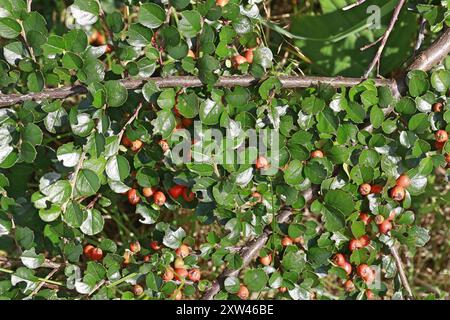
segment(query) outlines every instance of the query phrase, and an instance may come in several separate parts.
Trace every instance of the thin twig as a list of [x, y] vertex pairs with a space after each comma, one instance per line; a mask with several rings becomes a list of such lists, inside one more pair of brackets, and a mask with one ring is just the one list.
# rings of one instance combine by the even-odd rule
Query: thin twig
[[377, 76], [379, 76], [379, 72], [380, 62], [381, 56], [388, 39], [394, 27], [399, 15], [402, 8], [406, 1], [407, 0], [399, 0], [399, 1], [395, 9], [388, 27], [382, 38], [381, 43], [374, 58], [366, 72], [364, 76], [366, 78], [368, 77], [375, 66], [377, 66]]
[[[44, 285], [46, 283], [45, 281], [41, 281], [38, 285], [28, 297], [28, 298], [32, 298], [33, 296], [37, 294]], [[59, 267], [55, 267], [45, 278], [45, 280], [49, 280], [59, 269]]]
[[107, 282], [105, 281], [107, 280], [103, 279], [98, 283], [97, 283], [93, 289], [89, 292], [88, 297], [95, 293], [101, 286]]
[[393, 244], [390, 248], [391, 253], [394, 258], [401, 281], [403, 286], [406, 290], [407, 294], [407, 299], [414, 299], [414, 296], [403, 268], [403, 264], [397, 250], [395, 246], [395, 244]]
[[427, 21], [424, 17], [423, 19], [422, 17], [419, 30], [415, 46], [414, 47], [414, 51], [413, 55], [414, 57], [422, 45], [424, 38], [425, 40], [425, 34]]
[[121, 130], [118, 135], [118, 141], [120, 142], [122, 139], [122, 137], [126, 130], [127, 126], [131, 124], [138, 116], [139, 112], [143, 105], [141, 101], [133, 114], [129, 119], [126, 124], [125, 124]]
[[358, 1], [343, 8], [342, 9], [343, 11], [347, 11], [364, 3], [367, 0], [358, 0]]

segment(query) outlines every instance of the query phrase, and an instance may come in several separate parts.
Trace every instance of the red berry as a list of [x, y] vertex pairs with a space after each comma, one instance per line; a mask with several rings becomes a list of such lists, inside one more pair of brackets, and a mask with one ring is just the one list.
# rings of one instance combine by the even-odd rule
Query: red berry
[[125, 135], [123, 135], [122, 138], [121, 142], [123, 146], [124, 145], [126, 147], [131, 147], [132, 145], [132, 141]]
[[287, 292], [287, 288], [285, 287], [279, 287], [278, 290], [280, 293], [284, 293]]
[[238, 66], [242, 64], [247, 63], [247, 59], [243, 56], [239, 54], [235, 56], [232, 59], [233, 64], [234, 66]]
[[383, 189], [383, 186], [379, 185], [373, 185], [372, 184], [370, 193], [374, 194], [378, 194], [382, 193]]
[[143, 261], [145, 262], [149, 262], [151, 258], [151, 255], [146, 255], [143, 257]]
[[157, 241], [152, 241], [150, 244], [150, 246], [153, 250], [157, 250], [161, 249], [161, 247]]
[[216, 0], [216, 5], [222, 7], [223, 7], [228, 4], [229, 0]]
[[359, 191], [362, 196], [366, 196], [366, 195], [370, 194], [371, 190], [371, 185], [367, 183], [365, 183], [361, 185], [360, 184]]
[[339, 253], [334, 256], [334, 260], [335, 264], [342, 267], [346, 262], [345, 256], [343, 254]]
[[350, 263], [349, 262], [345, 262], [345, 263], [342, 267], [345, 271], [347, 275], [350, 275], [352, 271], [352, 267]]
[[290, 237], [286, 236], [287, 237], [284, 237], [281, 241], [282, 246], [286, 247], [287, 246], [294, 244], [293, 243], [292, 239]]
[[391, 189], [390, 195], [392, 199], [397, 201], [401, 201], [404, 199], [405, 195], [405, 191], [403, 187], [399, 186], [395, 186], [395, 187]]
[[269, 163], [267, 159], [263, 156], [259, 156], [256, 160], [256, 165], [255, 163], [256, 169], [267, 169], [269, 167]]
[[133, 140], [131, 147], [130, 146], [131, 151], [135, 152], [139, 151], [142, 147], [143, 146], [143, 142], [140, 140], [135, 140], [134, 142]]
[[374, 295], [372, 291], [369, 289], [368, 288], [365, 292], [367, 299], [370, 300], [374, 299]]
[[196, 282], [200, 281], [201, 277], [201, 273], [199, 269], [191, 269], [190, 271], [189, 269], [188, 276], [189, 280]]
[[163, 281], [168, 282], [166, 281], [171, 281], [174, 277], [174, 273], [172, 269], [171, 268], [167, 268], [165, 271], [165, 272], [162, 277]]
[[435, 103], [434, 103], [432, 107], [434, 112], [436, 112], [437, 113], [442, 111], [443, 104], [441, 102], [437, 102]]
[[374, 272], [367, 264], [362, 264], [357, 267], [357, 272], [360, 277], [368, 284], [369, 284], [373, 282], [375, 277]]
[[91, 260], [98, 261], [102, 260], [103, 256], [103, 254], [102, 249], [98, 248], [94, 248], [91, 252], [90, 256]]
[[85, 246], [83, 250], [84, 255], [88, 258], [90, 258], [92, 253], [92, 251], [95, 247], [92, 245], [89, 244]]
[[383, 234], [385, 234], [389, 232], [392, 228], [392, 225], [390, 221], [388, 220], [384, 220], [383, 222], [378, 225], [379, 232]]
[[315, 150], [311, 152], [311, 158], [323, 158], [324, 156], [323, 152], [320, 150]]
[[438, 130], [435, 134], [435, 138], [437, 142], [445, 143], [448, 139], [448, 135], [446, 131], [444, 130]]
[[344, 288], [346, 292], [350, 292], [354, 290], [355, 288], [355, 286], [352, 280], [347, 280], [344, 284]]
[[136, 189], [130, 188], [127, 193], [129, 203], [132, 205], [135, 205], [139, 203], [141, 199], [139, 195], [137, 193]]
[[359, 217], [360, 220], [364, 222], [365, 225], [367, 225], [371, 222], [371, 218], [370, 218], [369, 214], [362, 212], [360, 212]]
[[262, 257], [259, 258], [260, 262], [262, 265], [267, 266], [271, 264], [272, 260], [272, 256], [270, 253], [269, 255]]
[[145, 197], [147, 198], [152, 196], [157, 190], [155, 187], [146, 187], [144, 188], [143, 188], [142, 192], [144, 196]]
[[396, 185], [401, 187], [404, 188], [408, 188], [410, 185], [410, 179], [407, 174], [403, 174], [399, 176], [396, 181]]
[[245, 58], [247, 62], [247, 63], [252, 64], [254, 56], [253, 49], [248, 49], [245, 53]]
[[364, 247], [370, 244], [370, 237], [369, 239], [368, 235], [364, 235], [362, 236], [358, 239], [359, 245], [360, 248]]
[[190, 252], [190, 247], [184, 244], [180, 244], [182, 245], [178, 248], [177, 248], [175, 252], [178, 257], [184, 258], [188, 256]]
[[134, 253], [138, 253], [141, 249], [140, 243], [137, 241], [130, 243], [130, 250]]
[[181, 194], [186, 187], [182, 185], [173, 185], [168, 191], [171, 197], [173, 197], [175, 199], [182, 195]]
[[435, 148], [438, 150], [442, 150], [445, 144], [445, 142], [441, 142], [435, 141]]
[[174, 278], [179, 281], [186, 278], [188, 276], [188, 272], [184, 267], [182, 268], [175, 268], [174, 271]]
[[237, 294], [237, 296], [243, 300], [247, 300], [249, 297], [249, 292], [248, 288], [244, 285], [241, 284], [239, 290]]
[[182, 195], [183, 199], [187, 202], [192, 202], [195, 198], [195, 193], [194, 193], [186, 188], [184, 190], [183, 188]]
[[137, 284], [133, 286], [132, 290], [135, 296], [139, 296], [143, 294], [144, 290], [140, 285]]
[[195, 53], [190, 49], [189, 50], [187, 56], [192, 58], [195, 59], [196, 57]]
[[193, 123], [193, 119], [189, 118], [184, 118], [181, 120], [183, 125], [185, 128], [190, 127]]
[[163, 151], [164, 153], [169, 150], [169, 146], [166, 140], [160, 140], [158, 143]]
[[349, 250], [352, 251], [353, 251], [359, 248], [360, 246], [360, 244], [358, 240], [356, 239], [352, 239], [351, 241], [350, 239], [349, 246]]
[[155, 204], [159, 206], [163, 206], [164, 205], [166, 201], [166, 197], [163, 192], [159, 191], [158, 191], [154, 193], [153, 199]]

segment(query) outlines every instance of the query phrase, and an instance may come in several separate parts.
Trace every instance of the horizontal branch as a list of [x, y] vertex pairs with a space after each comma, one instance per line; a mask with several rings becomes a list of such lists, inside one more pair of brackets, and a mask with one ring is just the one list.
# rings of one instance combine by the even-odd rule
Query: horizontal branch
[[[30, 100], [38, 101], [39, 102], [48, 99], [64, 99], [71, 96], [79, 94], [85, 94], [89, 92], [86, 87], [81, 85], [47, 89], [37, 93], [17, 94], [0, 94], [0, 107], [5, 107]], [[334, 77], [302, 76], [282, 76], [278, 78], [284, 88], [305, 88], [322, 83], [327, 84], [335, 88], [344, 87], [353, 87], [366, 79], [360, 78]], [[129, 90], [140, 89], [147, 81], [153, 81], [159, 88], [182, 87], [202, 87], [204, 85], [198, 77], [192, 76], [175, 76], [171, 77], [125, 78], [119, 81]], [[220, 77], [215, 84], [216, 87], [233, 87], [237, 86], [246, 87], [252, 86], [258, 83], [261, 79], [246, 75], [247, 76], [229, 76]], [[386, 86], [394, 88], [395, 82], [391, 80], [381, 79], [374, 79], [376, 86]]]

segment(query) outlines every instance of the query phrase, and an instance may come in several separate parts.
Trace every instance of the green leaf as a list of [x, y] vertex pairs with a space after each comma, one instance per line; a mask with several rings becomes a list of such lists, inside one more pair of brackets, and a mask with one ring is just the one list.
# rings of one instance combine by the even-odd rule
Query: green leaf
[[28, 89], [32, 92], [41, 92], [44, 86], [44, 80], [42, 72], [38, 71], [37, 72], [33, 72], [28, 75], [27, 79], [27, 83]]
[[43, 134], [42, 131], [39, 126], [36, 125], [32, 123], [28, 123], [24, 128], [22, 135], [22, 139], [27, 142], [33, 145], [34, 146], [41, 144], [43, 138]]
[[377, 106], [376, 105], [371, 108], [370, 117], [370, 121], [373, 127], [375, 128], [379, 128], [382, 124], [384, 120], [384, 114], [382, 110]]
[[295, 186], [301, 183], [304, 179], [302, 175], [302, 165], [301, 161], [297, 160], [292, 160], [289, 164], [287, 168], [284, 172], [284, 181], [290, 185]]
[[359, 238], [365, 234], [365, 223], [362, 221], [354, 221], [351, 226], [351, 230], [354, 236], [354, 238]]
[[170, 110], [162, 110], [157, 112], [157, 115], [156, 119], [152, 120], [151, 123], [154, 127], [154, 133], [158, 135], [158, 133], [162, 135], [163, 139], [165, 139], [169, 138], [176, 126], [176, 122], [175, 118], [173, 114]]
[[71, 12], [75, 19], [77, 23], [83, 26], [90, 25], [94, 24], [98, 20], [98, 16], [100, 12], [100, 6], [98, 1], [94, 0], [75, 0], [73, 4], [70, 7]]
[[82, 224], [81, 223], [80, 230], [85, 234], [90, 235], [94, 235], [100, 233], [103, 229], [104, 223], [104, 219], [100, 212], [98, 210], [94, 209], [87, 209], [86, 211], [86, 215], [85, 219]]
[[200, 14], [196, 11], [183, 11], [181, 14], [181, 19], [178, 24], [178, 27], [181, 34], [186, 37], [191, 38], [195, 37], [201, 30], [202, 26], [202, 18]]
[[341, 190], [329, 190], [326, 194], [324, 199], [324, 203], [327, 208], [331, 211], [336, 211], [340, 213], [345, 216], [347, 216], [352, 213], [355, 209], [355, 204], [352, 198], [351, 194]]
[[100, 182], [98, 177], [96, 173], [91, 170], [87, 169], [83, 169], [79, 171], [76, 182], [75, 186], [77, 193], [81, 196], [88, 196], [92, 195], [96, 193], [100, 187]]
[[283, 267], [284, 268], [288, 271], [290, 271], [301, 272], [305, 266], [306, 261], [306, 257], [304, 253], [300, 251], [291, 251], [289, 252], [283, 256], [281, 263]]
[[126, 101], [128, 97], [128, 92], [124, 85], [120, 82], [116, 80], [109, 80], [104, 83], [105, 88], [106, 90], [107, 98], [107, 102], [110, 107], [118, 107], [123, 105]]
[[247, 286], [250, 291], [255, 292], [259, 292], [263, 290], [267, 283], [268, 279], [268, 277], [264, 270], [260, 269], [250, 269], [245, 272], [244, 277], [244, 282]]
[[8, 39], [13, 39], [15, 38], [21, 33], [22, 29], [19, 23], [14, 20], [14, 19], [7, 17], [5, 18], [0, 18], [0, 37], [2, 37]]
[[141, 6], [138, 15], [138, 22], [143, 25], [149, 28], [153, 29], [159, 27], [164, 21], [166, 17], [166, 14], [163, 8], [156, 4], [152, 3], [146, 3]]

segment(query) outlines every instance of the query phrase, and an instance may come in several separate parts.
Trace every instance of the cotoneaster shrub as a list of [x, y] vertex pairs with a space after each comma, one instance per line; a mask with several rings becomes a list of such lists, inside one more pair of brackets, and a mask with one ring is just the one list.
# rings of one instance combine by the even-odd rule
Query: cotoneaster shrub
[[[402, 244], [411, 255], [430, 239], [426, 227], [418, 224], [410, 207], [414, 197], [424, 193], [428, 178], [437, 168], [448, 168], [450, 146], [448, 142], [449, 122], [450, 58], [428, 73], [414, 69], [407, 74], [407, 91], [403, 97], [394, 97], [390, 86], [380, 86], [371, 78], [349, 88], [323, 84], [303, 89], [284, 89], [278, 77], [284, 75], [261, 33], [262, 21], [255, 1], [211, 1], [170, 0], [169, 4], [107, 1], [75, 0], [65, 13], [65, 30], [49, 30], [45, 18], [36, 11], [28, 12], [23, 0], [2, 0], [1, 4], [0, 33], [1, 40], [0, 87], [3, 94], [49, 93], [44, 88], [75, 86], [71, 95], [40, 95], [37, 99], [3, 106], [0, 110], [0, 297], [7, 299], [41, 298], [50, 299], [197, 299], [209, 290], [224, 268], [241, 271], [226, 278], [215, 299], [268, 297], [298, 299], [350, 299], [399, 298], [405, 296], [392, 249]], [[249, 146], [251, 129], [259, 136], [269, 129], [279, 134], [279, 144], [265, 140], [267, 155]], [[170, 87], [160, 87], [151, 77], [189, 76], [199, 77], [201, 86], [188, 87], [175, 81]], [[261, 80], [250, 86], [215, 86], [220, 76], [251, 75]], [[268, 239], [247, 267], [240, 249], [265, 234]], [[225, 140], [194, 138], [194, 128], [232, 132]], [[189, 136], [188, 163], [181, 161], [173, 151]], [[244, 163], [218, 161], [227, 148]], [[277, 224], [281, 212], [290, 211], [290, 219]], [[337, 284], [334, 293], [326, 290], [329, 279]], [[436, 21], [435, 32], [443, 23]]]

